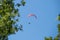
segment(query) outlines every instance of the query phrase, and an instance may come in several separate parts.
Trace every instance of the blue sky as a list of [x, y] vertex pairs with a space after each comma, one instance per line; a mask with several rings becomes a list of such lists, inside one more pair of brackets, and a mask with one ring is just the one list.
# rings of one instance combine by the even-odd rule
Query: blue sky
[[[60, 10], [59, 6], [60, 7], [59, 1], [60, 1], [60, 0], [24, 0], [26, 1], [26, 4], [23, 8], [23, 6], [19, 8], [19, 12], [21, 16], [19, 19], [20, 22], [18, 23], [23, 25], [23, 30], [25, 31], [21, 32], [23, 31], [18, 31], [16, 34], [12, 35], [9, 36], [9, 40], [44, 40], [45, 35], [47, 37], [52, 36], [54, 38], [57, 34], [57, 25], [59, 22], [57, 19], [57, 15], [59, 14]], [[32, 13], [36, 15], [37, 17], [37, 19], [36, 19], [33, 17], [27, 18], [28, 13], [29, 14]], [[18, 0], [14, 2], [16, 2], [16, 3], [20, 1]], [[28, 24], [29, 21], [31, 24]]]

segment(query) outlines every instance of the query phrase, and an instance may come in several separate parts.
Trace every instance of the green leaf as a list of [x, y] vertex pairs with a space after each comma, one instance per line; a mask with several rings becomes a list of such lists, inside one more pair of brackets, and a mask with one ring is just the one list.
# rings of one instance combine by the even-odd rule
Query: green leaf
[[60, 13], [58, 16], [58, 20], [60, 21]]
[[26, 2], [23, 0], [21, 2], [24, 7]]
[[17, 2], [17, 6], [20, 7], [22, 5], [18, 3]]

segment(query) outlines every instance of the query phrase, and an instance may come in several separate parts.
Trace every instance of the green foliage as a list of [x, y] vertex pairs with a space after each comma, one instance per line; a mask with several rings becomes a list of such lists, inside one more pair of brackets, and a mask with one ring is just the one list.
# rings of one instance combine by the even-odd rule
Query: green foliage
[[21, 0], [21, 4], [19, 3], [15, 4], [19, 7], [22, 6], [25, 6], [26, 2], [23, 0]]
[[58, 20], [60, 21], [60, 13], [58, 16]]
[[[53, 40], [60, 40], [60, 24], [58, 24], [58, 34], [57, 35]], [[45, 40], [51, 40], [53, 39], [51, 38], [46, 38], [45, 36]], [[60, 13], [58, 16], [58, 20], [60, 21]]]
[[55, 37], [54, 40], [59, 40], [58, 37]]
[[58, 31], [60, 34], [60, 24], [58, 24]]
[[49, 38], [45, 37], [45, 40], [52, 40], [52, 37]]
[[[17, 16], [20, 17], [19, 13], [17, 12], [20, 10], [16, 9], [15, 9], [14, 5], [15, 5], [13, 1], [16, 1], [14, 0], [0, 0], [0, 40], [8, 40], [8, 36], [12, 34], [16, 34], [14, 33], [18, 32], [19, 28], [18, 29], [16, 25], [15, 25], [18, 21], [18, 19], [16, 19], [16, 22], [14, 18]], [[24, 6], [25, 5], [25, 1], [22, 0], [20, 5], [20, 3], [17, 3], [16, 7], [17, 6], [18, 7], [22, 5]], [[13, 19], [13, 20], [12, 21], [12, 19]]]
[[26, 2], [23, 0], [21, 2], [24, 7]]

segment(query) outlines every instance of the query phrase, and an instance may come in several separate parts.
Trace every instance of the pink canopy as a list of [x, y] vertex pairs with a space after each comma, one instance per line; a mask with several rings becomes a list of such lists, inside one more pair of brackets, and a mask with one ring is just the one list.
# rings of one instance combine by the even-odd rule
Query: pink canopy
[[34, 16], [37, 20], [37, 16], [34, 14], [28, 14], [28, 17]]

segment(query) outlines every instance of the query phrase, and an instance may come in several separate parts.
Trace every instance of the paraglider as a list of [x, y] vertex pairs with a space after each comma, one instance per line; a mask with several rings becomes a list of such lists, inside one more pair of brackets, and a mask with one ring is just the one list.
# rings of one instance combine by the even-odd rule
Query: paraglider
[[[34, 14], [28, 14], [27, 18], [28, 16], [28, 18], [32, 16], [35, 17], [36, 20], [37, 18], [38, 17]], [[32, 24], [30, 22], [27, 24]]]
[[28, 14], [28, 17], [34, 16], [37, 20], [37, 16], [34, 14]]

